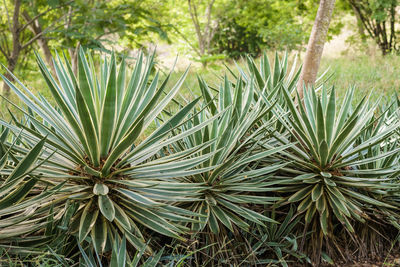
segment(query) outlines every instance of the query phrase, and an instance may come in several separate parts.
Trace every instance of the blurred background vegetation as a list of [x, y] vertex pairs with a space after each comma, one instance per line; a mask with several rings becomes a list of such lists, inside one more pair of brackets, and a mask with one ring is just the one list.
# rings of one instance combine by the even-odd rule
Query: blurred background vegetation
[[[251, 54], [257, 64], [261, 62], [260, 56], [266, 53], [272, 61], [276, 50], [280, 57], [287, 52], [291, 66], [296, 60], [298, 66], [302, 61], [320, 1], [316, 0], [75, 0], [0, 0], [0, 63], [5, 67], [0, 70], [11, 82], [16, 79], [11, 72], [35, 93], [39, 93], [51, 102], [53, 98], [37, 67], [34, 54], [39, 53], [54, 75], [52, 56], [64, 55], [71, 63], [72, 71], [76, 72], [80, 47], [94, 52], [95, 63], [100, 55], [116, 52], [118, 62], [125, 57], [130, 68], [141, 51], [149, 55], [156, 49], [155, 63], [164, 75], [175, 66], [169, 85], [175, 84], [190, 65], [189, 71], [177, 98], [192, 100], [202, 93], [199, 87], [198, 75], [202, 76], [212, 88], [218, 88], [225, 73], [231, 76], [230, 69], [237, 73], [239, 68], [249, 68], [244, 57]], [[355, 98], [348, 97], [349, 101], [358, 102], [369, 93], [374, 101], [380, 97], [386, 100], [399, 91], [400, 81], [399, 44], [400, 0], [337, 0], [329, 30], [319, 73], [327, 73], [329, 78], [327, 85], [334, 85], [340, 103], [349, 87], [355, 86]], [[366, 115], [356, 108], [357, 119], [361, 128], [354, 127], [357, 134], [347, 139], [348, 144], [358, 139], [357, 145], [369, 142], [373, 137], [367, 136], [371, 132], [386, 136], [377, 130], [383, 123], [385, 116], [378, 115], [380, 122], [375, 125], [372, 113]], [[273, 246], [277, 258], [283, 258], [281, 248], [297, 247], [296, 238], [277, 234], [287, 230], [267, 226], [274, 231], [263, 233], [261, 227], [251, 234], [257, 237], [270, 238], [272, 243], [260, 249], [267, 251]], [[9, 109], [13, 113], [17, 111], [6, 99], [0, 98], [0, 117], [5, 120], [10, 119]], [[398, 154], [398, 142], [392, 146], [378, 144], [374, 160], [380, 164], [381, 152], [391, 149]], [[1, 94], [19, 106], [24, 104], [0, 81]], [[230, 241], [224, 238], [219, 249], [212, 256], [219, 259], [219, 254], [225, 254]], [[144, 130], [143, 141], [155, 131], [157, 125], [155, 121]], [[183, 256], [189, 250], [189, 246], [182, 249], [171, 245], [168, 250]], [[165, 113], [172, 114], [179, 108], [173, 100], [166, 107]], [[299, 140], [297, 133], [288, 128], [289, 140]], [[299, 192], [310, 192], [308, 181], [302, 180], [301, 186], [306, 186]], [[371, 238], [372, 242], [359, 242], [388, 247], [387, 243], [373, 242], [379, 239]], [[313, 196], [292, 201], [311, 204]], [[286, 226], [293, 214], [291, 207], [285, 216]], [[361, 168], [360, 177], [368, 177], [370, 166], [366, 170]], [[326, 166], [326, 162], [318, 166], [318, 178]], [[327, 144], [323, 135], [323, 142], [317, 142], [319, 151], [324, 149], [323, 144]], [[327, 94], [322, 93], [321, 103], [328, 103]], [[164, 239], [160, 238], [154, 242], [161, 249]], [[364, 154], [353, 152], [359, 154], [360, 164], [364, 164]], [[327, 262], [333, 261], [328, 256], [320, 255]], [[368, 157], [376, 143], [369, 145]], [[218, 131], [222, 140], [227, 132]], [[309, 161], [314, 158], [306, 156], [302, 162]], [[290, 220], [291, 228], [298, 222]], [[190, 248], [196, 253], [194, 242]], [[339, 140], [343, 131], [337, 131]], [[314, 213], [317, 207], [313, 203], [312, 207]], [[352, 171], [347, 165], [343, 170]], [[242, 249], [233, 242], [235, 249]], [[292, 173], [298, 174], [297, 166]], [[310, 247], [315, 252], [314, 242]], [[5, 257], [0, 249], [0, 258]], [[231, 125], [225, 129], [236, 129]], [[347, 118], [348, 113], [344, 113], [343, 118]], [[76, 170], [82, 169], [78, 163]], [[382, 144], [385, 138], [379, 137]], [[275, 207], [271, 215], [275, 216]], [[298, 259], [304, 255], [295, 255]], [[310, 131], [312, 137], [315, 129]]]
[[[76, 68], [77, 47], [81, 46], [98, 50], [107, 53], [114, 51], [128, 58], [134, 59], [140, 49], [147, 52], [157, 49], [157, 61], [160, 67], [169, 67], [173, 65], [177, 55], [177, 77], [190, 63], [191, 73], [185, 83], [186, 88], [196, 91], [197, 85], [196, 74], [211, 76], [228, 66], [241, 63], [241, 58], [245, 53], [256, 57], [265, 51], [289, 52], [292, 59], [302, 56], [310, 33], [318, 6], [319, 0], [135, 0], [116, 0], [106, 1], [84, 0], [71, 1], [65, 0], [0, 0], [0, 62], [19, 77], [27, 84], [43, 94], [48, 94], [38, 74], [33, 54], [35, 50], [43, 55], [47, 62], [51, 66], [51, 56], [55, 51], [66, 53]], [[340, 0], [336, 3], [322, 62], [321, 72], [329, 68], [332, 75], [330, 82], [340, 89], [345, 89], [357, 82], [357, 95], [363, 95], [373, 89], [380, 93], [390, 94], [398, 90], [398, 45], [397, 41], [399, 17], [396, 10], [399, 4], [397, 0]], [[7, 86], [2, 86], [4, 93], [8, 91]]]

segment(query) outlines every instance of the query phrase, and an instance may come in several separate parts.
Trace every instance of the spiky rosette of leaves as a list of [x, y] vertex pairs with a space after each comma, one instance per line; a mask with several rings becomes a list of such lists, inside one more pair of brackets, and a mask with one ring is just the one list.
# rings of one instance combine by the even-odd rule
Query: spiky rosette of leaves
[[249, 229], [248, 221], [260, 224], [264, 222], [276, 222], [251, 207], [257, 204], [268, 205], [280, 198], [260, 194], [268, 190], [269, 176], [283, 166], [282, 164], [259, 164], [260, 160], [291, 146], [291, 144], [270, 149], [260, 149], [259, 144], [268, 142], [270, 136], [264, 135], [267, 125], [263, 125], [262, 119], [266, 113], [270, 112], [274, 105], [265, 104], [259, 97], [258, 101], [254, 99], [257, 95], [254, 83], [244, 83], [240, 77], [233, 84], [226, 76], [224, 81], [215, 94], [203, 79], [199, 78], [199, 83], [205, 103], [189, 123], [182, 125], [184, 132], [197, 127], [218, 114], [222, 114], [219, 118], [206, 126], [174, 144], [176, 150], [191, 149], [207, 142], [215, 141], [200, 152], [204, 155], [213, 155], [201, 164], [202, 169], [206, 169], [215, 166], [215, 168], [205, 172], [181, 178], [183, 183], [203, 184], [202, 189], [198, 196], [198, 200], [193, 201], [188, 209], [196, 213], [201, 214], [200, 221], [192, 224], [193, 231], [202, 231], [206, 228], [217, 235], [223, 226], [233, 232], [235, 226], [245, 230]]
[[[5, 129], [1, 132], [0, 139], [0, 240], [0, 244], [11, 242], [9, 238], [18, 235], [29, 234], [36, 231], [45, 225], [48, 214], [46, 210], [40, 209], [40, 202], [47, 200], [61, 187], [57, 185], [43, 194], [34, 192], [30, 200], [23, 202], [26, 196], [40, 183], [40, 173], [35, 171], [44, 163], [46, 159], [40, 159], [45, 140], [44, 138], [34, 145], [25, 144], [24, 148], [20, 147], [16, 144], [21, 142], [19, 136], [16, 136], [8, 143], [10, 129]], [[23, 208], [15, 208], [17, 203]], [[19, 204], [22, 200], [23, 203]]]
[[[65, 226], [69, 229], [68, 233], [76, 235], [80, 243], [86, 241], [93, 245], [99, 254], [110, 248], [115, 236], [125, 235], [130, 244], [139, 249], [145, 244], [144, 230], [148, 229], [173, 238], [182, 239], [180, 234], [188, 230], [182, 223], [193, 220], [194, 213], [177, 207], [173, 203], [196, 200], [198, 187], [192, 183], [177, 182], [177, 178], [204, 172], [204, 168], [195, 168], [209, 157], [206, 155], [196, 156], [198, 151], [212, 144], [202, 144], [177, 152], [171, 151], [167, 154], [159, 152], [171, 144], [196, 132], [219, 116], [218, 114], [189, 129], [169, 138], [171, 131], [182, 124], [199, 99], [192, 101], [166, 120], [146, 137], [140, 135], [145, 131], [151, 129], [151, 124], [172, 100], [183, 82], [187, 71], [172, 88], [167, 91], [167, 83], [169, 75], [160, 83], [161, 78], [158, 72], [153, 76], [154, 63], [152, 55], [146, 61], [140, 53], [128, 82], [126, 62], [122, 60], [118, 68], [115, 54], [103, 60], [98, 72], [92, 57], [81, 49], [79, 53], [77, 75], [74, 74], [68, 61], [64, 56], [64, 62], [59, 56], [53, 61], [57, 77], [53, 77], [41, 58], [37, 56], [38, 65], [56, 103], [55, 108], [42, 95], [36, 96], [15, 77], [17, 85], [13, 84], [3, 76], [4, 80], [27, 106], [29, 111], [19, 108], [25, 114], [26, 124], [15, 119], [13, 124], [4, 121], [0, 122], [13, 132], [20, 133], [20, 138], [29, 144], [40, 142], [33, 150], [38, 152], [32, 164], [45, 160], [35, 171], [41, 176], [39, 183], [27, 188], [17, 182], [9, 186], [16, 190], [22, 190], [26, 198], [12, 207], [16, 219], [30, 208], [26, 203], [30, 203], [39, 195], [55, 192], [43, 202], [38, 203], [40, 211], [53, 215], [56, 221], [66, 213], [70, 213], [71, 223]], [[22, 220], [19, 224], [12, 225], [6, 230], [16, 235], [20, 234], [18, 229], [26, 223]], [[13, 178], [12, 173], [1, 186], [0, 191], [4, 191], [8, 181]], [[37, 230], [43, 229], [45, 224], [37, 224]], [[0, 201], [8, 198], [2, 193]], [[27, 150], [22, 146], [18, 146], [19, 151]], [[17, 180], [26, 179], [25, 173]]]
[[[289, 165], [281, 173], [282, 177], [276, 177], [280, 187], [277, 191], [286, 194], [288, 202], [298, 203], [298, 212], [304, 214], [305, 222], [309, 225], [316, 217], [324, 234], [331, 233], [334, 218], [343, 223], [350, 232], [354, 231], [351, 222], [352, 218], [363, 222], [368, 216], [365, 212], [370, 208], [380, 208], [397, 209], [394, 203], [385, 201], [385, 197], [397, 186], [393, 181], [400, 170], [400, 165], [398, 160], [400, 149], [394, 140], [394, 136], [400, 125], [399, 120], [391, 120], [383, 114], [375, 118], [376, 104], [371, 106], [365, 96], [353, 110], [352, 106], [354, 87], [347, 92], [340, 106], [336, 101], [334, 88], [329, 97], [324, 86], [321, 96], [317, 96], [314, 90], [310, 89], [304, 91], [304, 105], [295, 105], [289, 91], [283, 91], [290, 114], [281, 111], [281, 122], [286, 129], [286, 134], [275, 133], [275, 138], [283, 144], [297, 142], [297, 144], [283, 153], [281, 158], [288, 161]], [[380, 123], [380, 127], [370, 127]]]
[[[390, 169], [400, 164], [400, 153], [389, 153], [389, 152], [394, 151], [400, 147], [400, 127], [393, 129], [390, 137], [389, 137], [378, 145], [372, 147], [365, 153], [360, 155], [361, 158], [366, 158], [374, 156], [377, 157], [377, 160], [360, 166], [360, 170], [379, 169]], [[386, 102], [379, 106], [377, 114], [380, 115], [371, 119], [368, 125], [360, 136], [356, 143], [360, 145], [377, 136], [391, 126], [400, 122], [400, 100], [395, 94]], [[394, 172], [389, 176], [395, 187], [382, 197], [385, 201], [399, 205], [400, 201], [400, 189], [397, 185], [400, 177], [400, 169], [396, 172]], [[389, 216], [391, 223], [400, 230], [399, 222], [400, 218], [398, 212], [382, 208], [378, 212], [384, 213], [386, 217]], [[391, 155], [386, 156], [387, 152]]]
[[[281, 58], [276, 51], [273, 61], [269, 59], [267, 54], [265, 53], [261, 56], [258, 63], [250, 56], [246, 56], [245, 60], [246, 64], [244, 68], [237, 65], [237, 68], [239, 75], [232, 69], [228, 68], [228, 69], [232, 76], [236, 79], [240, 76], [244, 82], [249, 83], [254, 81], [254, 85], [258, 90], [267, 92], [270, 94], [275, 91], [280, 92], [279, 88], [283, 87], [291, 93], [295, 92], [302, 67], [297, 64], [298, 57], [295, 55], [291, 61], [287, 52]], [[329, 79], [328, 70], [327, 70], [318, 76], [315, 83], [315, 87], [317, 91], [321, 88], [325, 81]], [[278, 97], [278, 100], [284, 100], [283, 95]]]

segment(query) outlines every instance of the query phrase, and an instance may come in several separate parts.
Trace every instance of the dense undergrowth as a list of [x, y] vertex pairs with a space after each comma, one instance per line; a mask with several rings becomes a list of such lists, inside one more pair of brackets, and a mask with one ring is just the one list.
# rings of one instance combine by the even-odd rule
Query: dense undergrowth
[[34, 94], [18, 80], [13, 84], [3, 77], [24, 105], [12, 105], [23, 115], [0, 120], [0, 233], [1, 261], [17, 265], [39, 264], [53, 266], [155, 266], [160, 263], [169, 266], [274, 265], [278, 266], [316, 264], [368, 259], [375, 255], [386, 256], [398, 240], [400, 196], [400, 100], [395, 96], [383, 105], [366, 97], [354, 100], [354, 89], [349, 89], [344, 97], [338, 98], [334, 89], [325, 84], [322, 77], [313, 88], [305, 88], [304, 100], [298, 105], [295, 100], [299, 69], [295, 64], [289, 66], [287, 57], [276, 56], [272, 64], [265, 55], [257, 65], [251, 58], [246, 58], [246, 67], [226, 70], [228, 74], [212, 81], [198, 77], [198, 85], [194, 92], [202, 92], [200, 97], [177, 96], [187, 72], [173, 85], [156, 71], [152, 56], [144, 58], [141, 54], [132, 70], [114, 55], [97, 65], [90, 54], [80, 50], [78, 72], [74, 74], [68, 60], [57, 55], [54, 62], [57, 77], [53, 77], [41, 58], [37, 58], [39, 68], [56, 104], [52, 105], [46, 97]]

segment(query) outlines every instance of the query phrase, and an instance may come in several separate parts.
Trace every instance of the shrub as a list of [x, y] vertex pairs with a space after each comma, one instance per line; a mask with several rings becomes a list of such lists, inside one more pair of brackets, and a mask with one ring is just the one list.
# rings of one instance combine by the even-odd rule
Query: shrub
[[[53, 216], [55, 225], [60, 223], [60, 219], [68, 213], [71, 222], [64, 226], [68, 228], [67, 234], [76, 236], [80, 243], [89, 241], [99, 254], [111, 248], [114, 237], [125, 236], [131, 245], [140, 250], [145, 244], [145, 227], [161, 234], [183, 240], [180, 234], [190, 230], [180, 223], [192, 220], [188, 217], [195, 214], [174, 206], [174, 202], [183, 202], [193, 197], [198, 188], [174, 182], [173, 178], [202, 172], [204, 170], [190, 170], [203, 162], [207, 157], [197, 157], [192, 153], [204, 145], [161, 157], [160, 151], [175, 141], [185, 137], [200, 129], [213, 120], [212, 118], [185, 132], [179, 134], [172, 139], [168, 139], [169, 132], [181, 123], [199, 100], [194, 100], [170, 118], [143, 140], [139, 140], [140, 134], [151, 126], [152, 121], [160, 114], [177, 92], [186, 74], [167, 92], [168, 75], [159, 87], [160, 74], [156, 73], [153, 78], [151, 72], [154, 65], [152, 56], [145, 61], [140, 54], [128, 83], [126, 83], [126, 64], [123, 59], [118, 69], [115, 54], [109, 60], [105, 59], [100, 67], [100, 76], [96, 72], [96, 68], [90, 54], [85, 55], [82, 48], [79, 53], [79, 64], [77, 77], [72, 72], [67, 59], [64, 64], [59, 56], [55, 62], [58, 82], [52, 76], [40, 57], [37, 57], [39, 67], [56, 102], [56, 107], [52, 107], [45, 98], [35, 96], [17, 80], [22, 89], [18, 88], [3, 77], [13, 90], [27, 105], [30, 111], [20, 110], [25, 114], [26, 124], [15, 120], [15, 126], [3, 121], [2, 124], [14, 131], [21, 131], [21, 136], [26, 143], [39, 142], [40, 146], [33, 149], [35, 156], [29, 163], [33, 164], [45, 157], [50, 158], [32, 170], [32, 176], [39, 176], [37, 183], [26, 188], [14, 189], [24, 191], [25, 200], [12, 207], [18, 223], [7, 228], [8, 233], [18, 236], [22, 227], [28, 232], [39, 232], [47, 228], [45, 223], [39, 223], [29, 229], [21, 214], [26, 213], [27, 205], [39, 196], [53, 193], [43, 202], [37, 203], [36, 216], [41, 221], [48, 216]], [[16, 179], [12, 174], [3, 181], [2, 191], [6, 193], [8, 180]], [[25, 173], [20, 171], [19, 182], [26, 180]], [[2, 202], [6, 201], [9, 195], [3, 198]], [[20, 145], [18, 149], [25, 151]]]
[[348, 90], [340, 107], [336, 102], [335, 89], [328, 96], [326, 87], [322, 87], [322, 95], [318, 97], [313, 89], [304, 90], [304, 104], [296, 106], [288, 92], [283, 90], [286, 104], [290, 111], [288, 115], [284, 109], [277, 113], [286, 131], [282, 133], [275, 132], [274, 136], [283, 145], [296, 143], [293, 147], [282, 153], [280, 158], [289, 163], [275, 179], [280, 184], [276, 191], [285, 195], [288, 203], [297, 203], [297, 212], [303, 214], [306, 228], [310, 226], [317, 236], [316, 240], [317, 244], [321, 241], [323, 235], [331, 239], [335, 238], [333, 232], [336, 222], [340, 222], [350, 233], [354, 233], [353, 220], [365, 223], [371, 218], [373, 212], [396, 211], [399, 203], [388, 198], [398, 187], [397, 179], [400, 170], [399, 161], [398, 132], [400, 125], [398, 115], [388, 115], [387, 110], [375, 117], [377, 103], [371, 105], [365, 96], [353, 110], [351, 105], [355, 88]]
[[[247, 57], [247, 69], [230, 70], [230, 76], [222, 76], [220, 88], [213, 88], [199, 76], [200, 97], [182, 104], [175, 97], [187, 73], [171, 88], [167, 84], [169, 75], [159, 84], [162, 75], [154, 71], [153, 55], [146, 59], [140, 54], [127, 81], [127, 63], [122, 59], [118, 65], [115, 54], [96, 65], [91, 55], [81, 49], [79, 53], [78, 74], [74, 74], [68, 60], [57, 55], [54, 64], [57, 77], [53, 77], [38, 55], [37, 59], [39, 68], [55, 100], [55, 108], [42, 95], [36, 96], [16, 78], [17, 86], [2, 78], [27, 106], [22, 108], [11, 103], [22, 112], [24, 118], [18, 119], [12, 114], [13, 122], [0, 121], [0, 247], [9, 248], [6, 255], [22, 261], [49, 262], [57, 261], [64, 264], [108, 265], [173, 263], [190, 265], [209, 264], [278, 264], [285, 266], [294, 261], [319, 263], [323, 260], [331, 263], [332, 245], [342, 254], [339, 240], [346, 233], [354, 243], [364, 240], [381, 244], [369, 226], [381, 228], [385, 239], [392, 239], [400, 228], [399, 222], [400, 128], [400, 102], [396, 96], [390, 104], [381, 106], [365, 97], [353, 108], [354, 88], [348, 91], [342, 103], [337, 103], [334, 88], [330, 92], [321, 82], [316, 89], [305, 88], [303, 101], [296, 105], [294, 98], [299, 71], [295, 63], [290, 69], [287, 56], [281, 59], [276, 55], [272, 65], [264, 54], [258, 67], [252, 58]], [[357, 239], [357, 229], [362, 231], [363, 238]]]

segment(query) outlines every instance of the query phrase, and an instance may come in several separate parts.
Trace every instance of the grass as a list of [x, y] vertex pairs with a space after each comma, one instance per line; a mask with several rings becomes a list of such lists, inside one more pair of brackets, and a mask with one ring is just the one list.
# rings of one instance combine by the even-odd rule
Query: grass
[[[336, 58], [323, 57], [320, 67], [320, 74], [328, 69], [328, 73], [332, 75], [328, 82], [329, 85], [334, 85], [337, 91], [338, 97], [344, 96], [345, 91], [352, 86], [356, 86], [355, 101], [370, 93], [372, 99], [378, 99], [381, 95], [384, 99], [400, 91], [400, 56], [394, 55], [388, 55], [384, 57], [378, 54], [372, 55], [367, 55], [358, 53], [353, 55], [346, 55]], [[208, 82], [213, 81], [216, 86], [219, 82], [217, 78], [226, 73], [226, 69], [222, 63], [211, 65], [208, 69], [198, 68], [191, 68], [180, 93], [184, 96], [189, 97], [192, 93], [199, 94], [196, 75], [201, 75]], [[172, 80], [177, 80], [184, 71], [180, 71], [173, 74]], [[233, 62], [226, 64], [233, 69], [237, 68]], [[244, 66], [243, 62], [239, 60], [238, 65]]]
[[[321, 73], [328, 69], [332, 76], [328, 82], [329, 85], [334, 85], [336, 89], [338, 97], [344, 96], [344, 92], [351, 86], [356, 86], [355, 99], [356, 101], [372, 92], [371, 99], [378, 99], [380, 95], [385, 99], [400, 91], [400, 56], [394, 55], [388, 55], [383, 57], [377, 53], [370, 55], [357, 53], [352, 55], [348, 54], [337, 58], [323, 58], [320, 67]], [[201, 75], [210, 85], [218, 86], [220, 82], [218, 78], [227, 73], [226, 68], [222, 62], [210, 65], [207, 69], [191, 67], [179, 95], [187, 100], [193, 100], [196, 95], [200, 95], [197, 79], [197, 75]], [[38, 71], [30, 70], [16, 75], [21, 79], [22, 83], [33, 89], [47, 98], [51, 99], [50, 93]], [[4, 100], [0, 100], [0, 116], [9, 118], [6, 107], [8, 106], [13, 113], [17, 110], [9, 106]], [[170, 84], [174, 84], [181, 76], [185, 70], [179, 70], [172, 74]], [[19, 105], [21, 104], [15, 95], [11, 94], [10, 99]], [[227, 65], [232, 69], [237, 68], [233, 62], [228, 62]], [[244, 66], [244, 62], [238, 61], [239, 66]]]
[[333, 85], [338, 89], [339, 95], [343, 95], [344, 90], [351, 86], [356, 86], [356, 97], [359, 98], [372, 92], [372, 98], [377, 98], [378, 96], [389, 97], [395, 93], [400, 93], [400, 57], [395, 55], [390, 55], [383, 57], [379, 55], [374, 55], [370, 56], [366, 55], [350, 55], [337, 58], [323, 58], [321, 65], [322, 70], [329, 68], [333, 76], [329, 83]]

